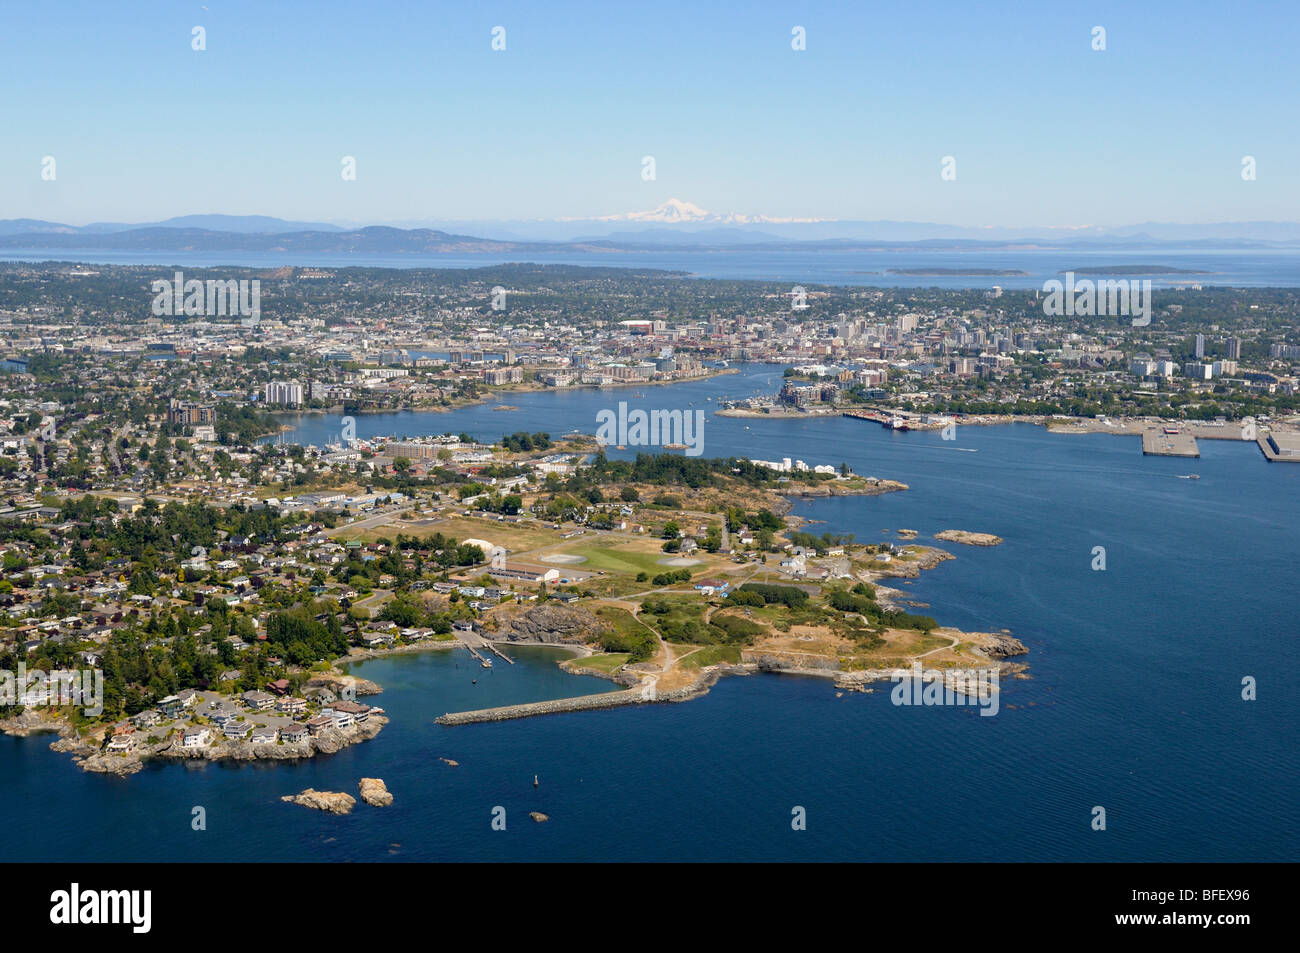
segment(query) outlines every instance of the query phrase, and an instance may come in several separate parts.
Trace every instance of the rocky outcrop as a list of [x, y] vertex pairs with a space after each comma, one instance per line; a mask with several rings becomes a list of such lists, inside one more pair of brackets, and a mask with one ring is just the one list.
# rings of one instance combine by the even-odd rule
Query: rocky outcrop
[[995, 633], [987, 635], [981, 646], [984, 653], [993, 659], [1001, 659], [1014, 656], [1028, 654], [1028, 648], [1017, 639], [1005, 634]]
[[870, 568], [857, 575], [859, 579], [870, 582], [880, 578], [918, 578], [922, 571], [932, 569], [944, 561], [956, 559], [954, 555], [944, 550], [932, 547], [909, 547], [917, 553], [916, 559], [905, 561], [896, 558], [890, 562], [871, 561]]
[[806, 672], [813, 671], [825, 673], [838, 671], [839, 667], [839, 659], [835, 657], [796, 653], [788, 653], [752, 650], [747, 649], [742, 651], [742, 660], [755, 666], [759, 672]]
[[359, 783], [359, 791], [361, 799], [370, 805], [380, 807], [389, 806], [393, 803], [394, 797], [387, 789], [384, 780], [373, 778], [362, 778]]
[[530, 818], [540, 824], [549, 820], [549, 816], [543, 813], [534, 811], [529, 814]]
[[550, 644], [584, 643], [603, 633], [607, 626], [586, 608], [548, 604], [530, 607], [507, 618], [499, 618], [497, 629], [488, 636], [494, 641], [521, 642], [538, 642]]
[[782, 487], [781, 494], [788, 497], [815, 498], [841, 496], [867, 496], [905, 490], [909, 488], [907, 484], [891, 480], [880, 480], [876, 479], [846, 487], [840, 484], [827, 481], [804, 487]]
[[341, 697], [343, 691], [349, 688], [355, 691], [356, 696], [381, 694], [383, 690], [381, 686], [371, 681], [353, 676], [333, 673], [314, 675], [306, 684], [306, 688], [325, 688]]
[[350, 814], [357, 801], [348, 794], [340, 792], [329, 792], [317, 791], [310, 788], [297, 795], [289, 795], [281, 797], [282, 801], [297, 804], [314, 809], [336, 814]]
[[47, 709], [25, 708], [20, 714], [4, 719], [0, 719], [0, 732], [17, 737], [26, 737], [40, 733], [64, 733], [70, 730], [66, 718]]
[[140, 758], [131, 753], [120, 754], [116, 753], [98, 752], [76, 760], [83, 770], [94, 773], [112, 774], [121, 777], [129, 776], [141, 770], [144, 766]]
[[957, 530], [945, 530], [935, 534], [934, 539], [954, 542], [974, 546], [995, 546], [1003, 542], [1002, 538], [995, 535]]

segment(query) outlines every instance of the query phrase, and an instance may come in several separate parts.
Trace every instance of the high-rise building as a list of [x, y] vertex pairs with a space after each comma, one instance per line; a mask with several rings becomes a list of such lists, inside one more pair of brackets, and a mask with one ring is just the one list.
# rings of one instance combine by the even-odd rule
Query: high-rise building
[[1226, 355], [1229, 360], [1235, 361], [1240, 359], [1241, 341], [1240, 337], [1229, 337], [1226, 341]]
[[1205, 337], [1203, 333], [1198, 333], [1195, 338], [1195, 346], [1194, 355], [1198, 360], [1204, 357], [1205, 349]]
[[304, 389], [302, 384], [297, 381], [272, 381], [267, 384], [265, 390], [265, 403], [282, 406], [297, 407], [303, 405], [304, 395]]
[[195, 426], [210, 425], [215, 423], [215, 412], [213, 406], [173, 399], [169, 403], [168, 418], [170, 423], [186, 426]]

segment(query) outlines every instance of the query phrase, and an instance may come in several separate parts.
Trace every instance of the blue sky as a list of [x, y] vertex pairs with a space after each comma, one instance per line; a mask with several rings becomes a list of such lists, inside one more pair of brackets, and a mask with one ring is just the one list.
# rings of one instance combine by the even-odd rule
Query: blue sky
[[[6, 93], [0, 115], [0, 218], [29, 217], [71, 222], [151, 220], [188, 213], [265, 214], [300, 220], [367, 222], [584, 217], [648, 209], [673, 196], [720, 213], [1013, 226], [1300, 219], [1300, 3], [925, 2], [815, 3], [560, 2], [446, 4], [414, 2], [10, 2], [0, 36], [0, 69]], [[955, 156], [957, 181], [941, 181], [940, 162]], [[1106, 27], [1106, 52], [1091, 50], [1091, 29]], [[491, 29], [506, 27], [506, 51], [491, 50]], [[193, 26], [206, 27], [206, 51], [191, 50]], [[656, 180], [642, 181], [641, 157], [655, 156]], [[794, 25], [806, 28], [807, 50], [790, 49]], [[355, 182], [339, 175], [344, 155], [357, 158]], [[1241, 180], [1244, 155], [1256, 158], [1257, 180]], [[55, 156], [56, 180], [41, 180], [41, 160]]]

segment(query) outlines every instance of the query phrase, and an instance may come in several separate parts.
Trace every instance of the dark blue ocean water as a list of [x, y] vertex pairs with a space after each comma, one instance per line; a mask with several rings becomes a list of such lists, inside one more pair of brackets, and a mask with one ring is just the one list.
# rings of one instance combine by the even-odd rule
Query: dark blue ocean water
[[[926, 433], [894, 434], [854, 419], [751, 421], [710, 417], [705, 455], [794, 456], [908, 482], [907, 493], [800, 503], [796, 512], [867, 541], [886, 538], [881, 529], [966, 529], [1004, 536], [998, 548], [947, 547], [958, 556], [905, 587], [943, 624], [974, 630], [1009, 629], [1029, 647], [1030, 681], [1004, 680], [999, 714], [981, 718], [970, 708], [894, 707], [887, 691], [837, 698], [828, 681], [773, 675], [725, 679], [699, 700], [450, 728], [431, 723], [442, 711], [508, 700], [485, 696], [494, 679], [510, 679], [510, 700], [608, 689], [608, 682], [563, 676], [540, 657], [497, 669], [473, 687], [461, 652], [366, 662], [358, 671], [387, 687], [379, 700], [394, 720], [374, 741], [299, 765], [150, 768], [127, 780], [85, 775], [38, 739], [0, 739], [0, 805], [5, 859], [430, 860], [563, 859], [1112, 860], [1295, 860], [1300, 818], [1294, 791], [1300, 761], [1295, 596], [1300, 540], [1300, 466], [1267, 463], [1251, 444], [1202, 441], [1199, 461], [1143, 457], [1136, 438], [1050, 435], [1031, 425], [959, 428], [954, 443]], [[737, 396], [779, 384], [779, 368], [747, 368], [744, 374], [666, 388], [519, 395], [517, 413], [468, 408], [449, 414], [403, 416], [405, 432], [595, 429], [595, 411], [624, 400], [643, 407], [713, 407], [721, 393]], [[389, 810], [360, 805], [348, 818], [328, 816], [277, 801], [306, 787], [352, 791], [361, 776], [382, 776], [398, 800]], [[392, 420], [359, 416], [358, 434], [392, 432]], [[189, 829], [194, 804], [208, 808], [208, 831]], [[1258, 679], [1258, 701], [1241, 700], [1241, 678]], [[1089, 828], [1094, 805], [1107, 810], [1107, 831]], [[338, 422], [309, 416], [304, 435], [317, 426], [336, 434]], [[1106, 547], [1107, 570], [1092, 571], [1093, 547]], [[795, 806], [807, 810], [807, 831], [790, 829]], [[507, 831], [491, 830], [491, 811], [507, 810]], [[551, 815], [546, 825], [527, 819], [532, 809]]]
[[[1199, 272], [1152, 278], [1153, 288], [1194, 283], [1239, 287], [1291, 287], [1300, 285], [1300, 248], [1252, 249], [1061, 250], [1057, 249], [916, 249], [857, 252], [820, 248], [804, 250], [771, 250], [749, 247], [703, 251], [668, 250], [625, 252], [489, 255], [381, 255], [289, 253], [95, 251], [84, 249], [0, 249], [0, 261], [74, 261], [101, 264], [213, 267], [224, 265], [263, 268], [279, 267], [476, 268], [526, 261], [539, 264], [676, 270], [705, 278], [766, 280], [797, 283], [900, 287], [981, 288], [1042, 288], [1045, 281], [1068, 269], [1122, 265], [1164, 266]], [[1023, 276], [922, 276], [891, 274], [891, 270], [927, 270], [1023, 270]]]

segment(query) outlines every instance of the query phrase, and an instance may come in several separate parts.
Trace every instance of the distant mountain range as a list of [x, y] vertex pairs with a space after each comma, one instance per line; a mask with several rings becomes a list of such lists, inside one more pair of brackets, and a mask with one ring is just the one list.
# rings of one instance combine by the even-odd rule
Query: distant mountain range
[[213, 214], [180, 216], [153, 223], [92, 223], [81, 227], [30, 219], [0, 220], [0, 236], [20, 234], [62, 234], [95, 235], [154, 228], [190, 229], [238, 233], [277, 233], [303, 231], [344, 231], [340, 226], [321, 223], [293, 222], [267, 216], [239, 216]]
[[1121, 227], [970, 227], [916, 222], [791, 219], [711, 213], [692, 204], [673, 199], [652, 210], [582, 219], [519, 221], [407, 222], [394, 225], [352, 227], [336, 224], [288, 221], [268, 216], [186, 215], [148, 224], [100, 223], [78, 226], [31, 219], [0, 220], [0, 248], [91, 251], [287, 252], [348, 254], [550, 254], [669, 250], [806, 250], [824, 247], [841, 251], [899, 249], [980, 248], [984, 249], [1065, 248], [1121, 249], [1166, 248], [1261, 248], [1300, 244], [1300, 222], [1238, 222], [1198, 225], [1147, 223]]

